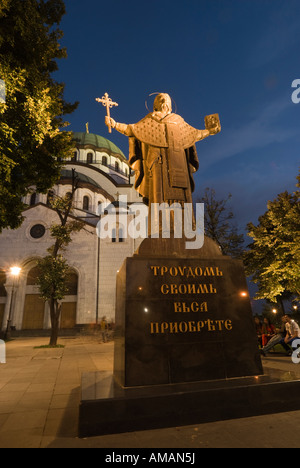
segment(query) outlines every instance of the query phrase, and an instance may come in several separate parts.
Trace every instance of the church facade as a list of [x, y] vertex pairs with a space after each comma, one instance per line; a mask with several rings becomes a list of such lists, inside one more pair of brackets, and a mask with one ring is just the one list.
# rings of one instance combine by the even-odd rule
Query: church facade
[[[8, 322], [15, 330], [44, 330], [50, 328], [50, 317], [48, 305], [40, 298], [37, 282], [38, 273], [37, 260], [47, 255], [47, 250], [53, 243], [48, 229], [51, 225], [59, 222], [58, 216], [49, 203], [50, 197], [62, 197], [71, 191], [72, 172], [74, 168], [81, 183], [75, 195], [73, 217], [84, 221], [84, 230], [73, 235], [73, 241], [64, 254], [70, 267], [67, 295], [62, 302], [61, 329], [71, 329], [77, 326], [99, 323], [104, 315], [110, 323], [114, 321], [116, 276], [125, 258], [133, 255], [138, 246], [139, 240], [128, 238], [116, 215], [116, 222], [109, 238], [100, 239], [97, 232], [99, 205], [110, 202], [115, 206], [117, 214], [120, 207], [118, 201], [121, 196], [126, 196], [129, 203], [141, 203], [141, 199], [134, 188], [134, 177], [131, 173], [127, 159], [120, 149], [109, 140], [98, 135], [87, 133], [73, 133], [76, 148], [72, 158], [65, 161], [59, 182], [46, 194], [35, 193], [33, 188], [31, 193], [25, 199], [24, 222], [18, 230], [4, 230], [0, 236], [0, 329], [5, 332]], [[11, 268], [16, 266], [21, 269], [19, 277], [14, 277], [11, 273]], [[128, 222], [131, 215], [127, 214]]]

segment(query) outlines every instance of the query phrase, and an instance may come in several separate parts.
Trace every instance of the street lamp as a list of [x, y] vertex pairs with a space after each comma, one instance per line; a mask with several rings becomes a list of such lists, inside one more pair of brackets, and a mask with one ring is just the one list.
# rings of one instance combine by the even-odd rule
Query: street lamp
[[10, 271], [11, 275], [15, 278], [18, 278], [19, 277], [21, 272], [21, 268], [16, 266], [12, 267], [11, 266]]
[[9, 340], [11, 337], [11, 329], [10, 325], [12, 320], [13, 305], [14, 299], [15, 289], [17, 281], [18, 280], [21, 273], [21, 268], [17, 266], [14, 266], [10, 268], [10, 274], [13, 280], [12, 290], [11, 297], [9, 314], [7, 322], [7, 326], [5, 336], [5, 340]]

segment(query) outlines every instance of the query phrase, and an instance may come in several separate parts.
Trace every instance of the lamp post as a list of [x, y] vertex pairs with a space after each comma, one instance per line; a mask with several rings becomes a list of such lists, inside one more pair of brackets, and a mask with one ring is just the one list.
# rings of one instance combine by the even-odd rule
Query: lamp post
[[5, 334], [5, 340], [9, 340], [11, 337], [11, 327], [10, 325], [12, 320], [13, 308], [14, 297], [16, 284], [21, 272], [21, 268], [16, 266], [10, 268], [10, 274], [13, 280], [12, 287], [11, 298], [10, 305], [9, 314], [7, 322], [7, 326]]

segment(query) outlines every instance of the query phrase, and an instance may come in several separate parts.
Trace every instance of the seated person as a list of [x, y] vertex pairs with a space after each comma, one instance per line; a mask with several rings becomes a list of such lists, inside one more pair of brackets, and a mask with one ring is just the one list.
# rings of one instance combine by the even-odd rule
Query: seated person
[[275, 326], [271, 324], [270, 320], [268, 318], [264, 318], [262, 328], [262, 345], [263, 347], [267, 345], [267, 344], [276, 333], [276, 331]]
[[283, 344], [290, 345], [293, 349], [293, 350], [297, 349], [299, 344], [300, 338], [300, 329], [297, 323], [293, 320], [292, 319], [290, 315], [285, 315], [283, 318], [283, 322], [285, 323], [286, 335], [284, 339], [283, 337], [280, 343]]
[[289, 346], [285, 343], [285, 339], [287, 335], [286, 325], [286, 321], [285, 317], [282, 317], [282, 326], [281, 328], [276, 330], [276, 334], [271, 338], [267, 345], [262, 348], [261, 353], [264, 356], [266, 356], [268, 352], [278, 344], [281, 344], [287, 352], [291, 351]]

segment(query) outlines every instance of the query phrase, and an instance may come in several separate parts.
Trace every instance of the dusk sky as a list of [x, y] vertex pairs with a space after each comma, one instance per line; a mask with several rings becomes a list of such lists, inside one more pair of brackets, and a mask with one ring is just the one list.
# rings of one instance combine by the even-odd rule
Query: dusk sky
[[112, 117], [120, 122], [135, 123], [146, 115], [145, 100], [152, 108], [153, 98], [148, 95], [155, 92], [168, 92], [176, 103], [177, 111], [193, 127], [204, 128], [205, 115], [219, 112], [222, 124], [222, 133], [197, 144], [200, 166], [196, 179], [195, 200], [208, 187], [214, 188], [221, 199], [231, 192], [233, 196], [232, 206], [241, 230], [249, 221], [257, 223], [257, 218], [266, 211], [266, 202], [285, 190], [294, 191], [300, 164], [300, 105], [292, 102], [292, 82], [300, 77], [300, 0], [167, 0], [137, 1], [65, 0], [67, 12], [60, 27], [64, 30], [62, 45], [67, 47], [68, 59], [59, 62], [59, 71], [54, 77], [66, 84], [65, 98], [69, 101], [81, 101], [78, 110], [68, 118], [71, 124], [69, 130], [85, 132], [85, 123], [89, 121], [90, 131], [111, 139], [128, 157], [128, 139], [114, 131], [110, 136], [104, 123], [105, 109], [94, 100], [108, 92], [112, 99], [119, 103], [119, 107], [112, 110]]

